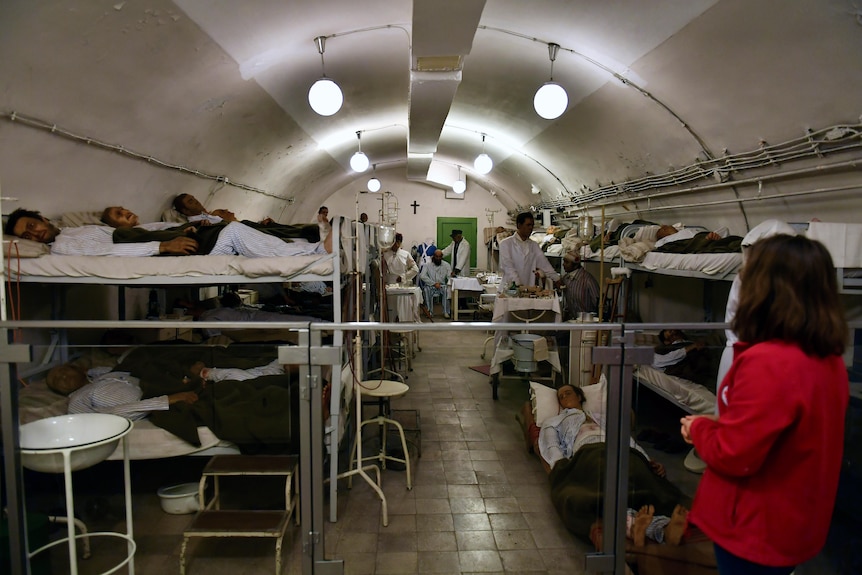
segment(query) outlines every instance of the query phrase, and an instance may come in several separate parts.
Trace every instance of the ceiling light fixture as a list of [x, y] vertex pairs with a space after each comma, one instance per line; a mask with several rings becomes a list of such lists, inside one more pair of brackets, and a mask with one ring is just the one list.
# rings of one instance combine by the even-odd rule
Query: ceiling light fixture
[[568, 97], [564, 88], [553, 81], [553, 66], [557, 52], [560, 46], [555, 43], [548, 43], [551, 72], [550, 80], [538, 89], [534, 97], [534, 107], [537, 114], [541, 117], [549, 120], [558, 118], [565, 112], [568, 105]]
[[482, 153], [475, 158], [474, 166], [475, 171], [481, 175], [486, 175], [493, 169], [493, 161], [488, 154], [485, 153], [485, 141], [486, 135], [482, 133]]
[[323, 74], [311, 87], [308, 93], [308, 100], [311, 107], [318, 114], [324, 116], [330, 116], [339, 111], [343, 103], [343, 95], [339, 86], [332, 80], [327, 77], [325, 73], [324, 56], [326, 36], [318, 36], [314, 40], [321, 57], [321, 62]]
[[373, 172], [372, 176], [367, 183], [367, 187], [368, 191], [373, 192], [378, 192], [381, 188], [381, 184], [380, 180], [376, 176], [376, 163], [373, 166]]
[[358, 143], [358, 151], [351, 156], [350, 161], [350, 167], [356, 172], [364, 172], [368, 169], [370, 162], [368, 158], [361, 150], [361, 130], [356, 132]]
[[458, 169], [458, 178], [454, 183], [453, 181], [452, 189], [454, 193], [459, 195], [464, 193], [466, 189], [466, 183], [465, 179], [462, 179], [461, 172], [461, 167], [459, 164]]

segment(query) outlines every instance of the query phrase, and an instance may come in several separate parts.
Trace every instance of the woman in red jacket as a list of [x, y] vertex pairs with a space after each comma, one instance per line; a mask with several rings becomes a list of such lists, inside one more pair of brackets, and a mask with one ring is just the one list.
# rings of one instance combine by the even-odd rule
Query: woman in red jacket
[[795, 566], [814, 557], [825, 544], [835, 500], [842, 458], [845, 414], [849, 398], [848, 376], [841, 355], [849, 338], [831, 256], [821, 243], [799, 236], [778, 235], [755, 243], [741, 273], [744, 281], [737, 312], [731, 326], [741, 340], [734, 345], [734, 362], [721, 386], [720, 415], [688, 416], [681, 419], [683, 439], [692, 444], [708, 466], [699, 487], [688, 519], [714, 540], [720, 574], [790, 574]]

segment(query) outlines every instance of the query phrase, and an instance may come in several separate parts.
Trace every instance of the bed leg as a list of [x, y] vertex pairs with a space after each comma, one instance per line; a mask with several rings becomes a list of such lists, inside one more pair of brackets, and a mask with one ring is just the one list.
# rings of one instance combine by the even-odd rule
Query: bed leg
[[185, 563], [187, 547], [189, 539], [188, 537], [184, 537], [183, 542], [181, 548], [179, 561], [180, 563], [179, 567], [180, 567], [179, 571], [180, 575], [185, 575], [186, 571], [186, 565]]

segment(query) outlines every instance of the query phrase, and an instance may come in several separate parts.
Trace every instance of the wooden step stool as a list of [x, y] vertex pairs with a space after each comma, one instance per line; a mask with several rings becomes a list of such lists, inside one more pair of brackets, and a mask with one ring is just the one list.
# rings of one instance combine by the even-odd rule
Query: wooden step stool
[[[217, 455], [212, 458], [203, 470], [199, 488], [199, 498], [202, 507], [185, 531], [180, 556], [180, 574], [184, 575], [187, 545], [190, 537], [270, 537], [276, 539], [275, 556], [276, 575], [281, 573], [281, 551], [283, 538], [291, 516], [294, 515], [295, 521], [299, 526], [298, 495], [298, 481], [293, 481], [298, 465], [298, 456], [271, 456]], [[223, 476], [285, 476], [285, 510], [221, 510], [219, 478]], [[213, 480], [214, 495], [212, 499], [204, 505], [207, 482], [210, 476]]]

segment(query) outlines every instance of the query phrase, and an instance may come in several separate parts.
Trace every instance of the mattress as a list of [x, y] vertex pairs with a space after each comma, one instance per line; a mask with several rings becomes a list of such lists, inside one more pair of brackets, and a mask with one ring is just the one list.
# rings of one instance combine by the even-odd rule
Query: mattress
[[737, 252], [729, 253], [684, 254], [648, 252], [640, 264], [642, 268], [663, 273], [682, 272], [678, 275], [686, 275], [685, 272], [699, 273], [719, 279], [725, 279], [737, 273], [742, 264], [742, 254]]
[[67, 280], [71, 283], [103, 283], [107, 280], [119, 283], [131, 283], [136, 280], [163, 279], [167, 283], [197, 283], [220, 278], [229, 279], [238, 277], [253, 278], [279, 277], [285, 279], [290, 279], [305, 275], [322, 276], [331, 276], [334, 264], [333, 255], [316, 255], [273, 258], [251, 258], [240, 256], [211, 256], [149, 257], [128, 258], [107, 256], [75, 256], [47, 255], [36, 258], [25, 258], [10, 261], [10, 279], [25, 281], [48, 281], [59, 279]]

